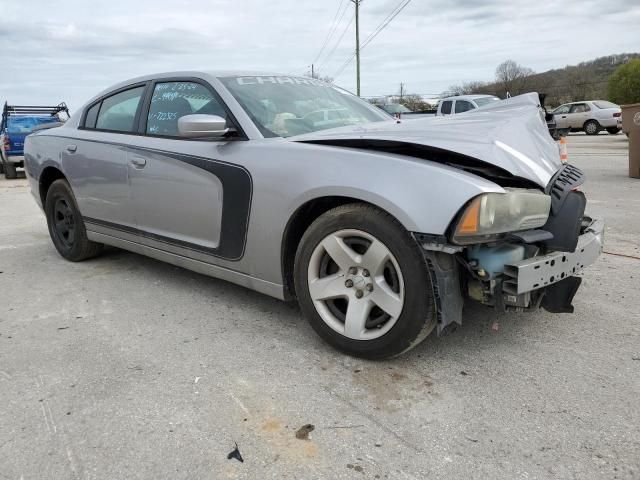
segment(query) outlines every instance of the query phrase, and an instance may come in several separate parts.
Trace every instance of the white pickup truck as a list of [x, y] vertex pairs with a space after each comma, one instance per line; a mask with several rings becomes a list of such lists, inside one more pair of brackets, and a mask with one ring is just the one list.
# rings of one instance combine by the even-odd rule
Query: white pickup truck
[[436, 115], [446, 115], [457, 114], [476, 109], [493, 103], [500, 100], [498, 97], [491, 95], [479, 95], [463, 95], [444, 98], [439, 102]]

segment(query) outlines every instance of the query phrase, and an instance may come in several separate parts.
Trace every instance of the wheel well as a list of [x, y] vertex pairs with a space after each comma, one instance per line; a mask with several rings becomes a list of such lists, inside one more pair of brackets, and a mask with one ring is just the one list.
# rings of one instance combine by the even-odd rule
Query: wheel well
[[44, 208], [47, 193], [49, 188], [53, 182], [59, 179], [66, 179], [63, 173], [58, 169], [54, 167], [46, 167], [42, 172], [39, 178], [39, 192], [42, 205]]
[[323, 197], [311, 200], [299, 207], [289, 220], [285, 229], [283, 237], [281, 258], [284, 284], [285, 290], [285, 297], [290, 298], [295, 297], [294, 274], [294, 265], [296, 253], [301, 239], [303, 235], [310, 225], [320, 216], [326, 212], [334, 208], [345, 204], [354, 203], [359, 203], [368, 204], [370, 203], [355, 198], [339, 196], [331, 196], [329, 197]]

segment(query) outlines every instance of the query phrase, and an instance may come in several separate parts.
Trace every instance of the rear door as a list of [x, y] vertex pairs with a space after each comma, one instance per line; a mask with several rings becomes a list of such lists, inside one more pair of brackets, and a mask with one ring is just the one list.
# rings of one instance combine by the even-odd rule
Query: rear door
[[178, 133], [178, 118], [191, 114], [209, 114], [227, 117], [227, 112], [216, 92], [206, 83], [198, 79], [172, 79], [153, 82], [145, 103], [145, 111], [140, 123], [141, 135], [132, 140], [127, 153], [133, 208], [140, 237], [139, 241], [150, 246], [193, 258], [204, 259], [211, 256], [237, 260], [242, 255], [251, 193], [251, 180], [245, 169], [224, 161], [225, 151], [234, 149], [233, 143], [243, 143], [223, 138], [209, 140], [181, 138]]
[[472, 110], [476, 108], [472, 103], [466, 100], [456, 100], [455, 103], [454, 112], [457, 114]]
[[134, 135], [137, 135], [137, 126], [146, 84], [138, 84], [118, 90], [90, 105], [84, 113], [76, 137], [67, 140], [62, 152], [63, 167], [69, 178], [80, 210], [89, 229], [102, 233], [120, 236], [119, 232], [135, 229], [135, 219], [131, 204], [126, 146]]
[[447, 101], [443, 101], [440, 105], [440, 109], [439, 111], [441, 115], [450, 115], [452, 112], [452, 103], [454, 103], [450, 100], [445, 100]]

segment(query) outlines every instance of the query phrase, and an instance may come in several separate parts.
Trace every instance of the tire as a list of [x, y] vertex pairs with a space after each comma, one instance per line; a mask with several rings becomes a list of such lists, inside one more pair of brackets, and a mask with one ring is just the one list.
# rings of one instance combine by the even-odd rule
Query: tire
[[295, 289], [302, 312], [313, 328], [328, 344], [350, 355], [370, 359], [380, 359], [398, 355], [414, 347], [427, 337], [436, 325], [435, 303], [428, 267], [418, 244], [394, 217], [372, 206], [355, 203], [334, 208], [317, 218], [303, 235], [296, 253], [294, 272]]
[[72, 191], [66, 180], [60, 179], [53, 182], [46, 194], [45, 211], [49, 232], [54, 245], [59, 254], [66, 259], [75, 262], [81, 261], [97, 255], [104, 245], [88, 240], [84, 223], [78, 208]]
[[613, 135], [617, 135], [620, 131], [618, 128], [614, 127], [610, 128], [608, 128], [606, 129], [609, 134]]
[[588, 135], [596, 135], [601, 131], [601, 127], [599, 123], [595, 120], [589, 120], [584, 124], [583, 128], [584, 132]]
[[8, 179], [16, 179], [17, 177], [17, 172], [15, 164], [11, 163], [12, 162], [8, 162], [4, 164], [4, 170], [5, 178]]

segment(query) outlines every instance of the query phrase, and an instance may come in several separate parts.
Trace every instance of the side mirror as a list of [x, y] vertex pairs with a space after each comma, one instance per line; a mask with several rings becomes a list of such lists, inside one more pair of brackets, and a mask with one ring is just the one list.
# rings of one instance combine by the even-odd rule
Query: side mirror
[[178, 129], [180, 137], [191, 138], [221, 137], [230, 131], [226, 126], [226, 120], [220, 116], [204, 114], [192, 114], [183, 116], [178, 119]]

